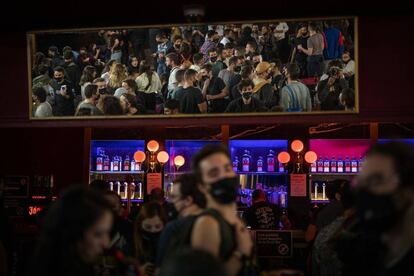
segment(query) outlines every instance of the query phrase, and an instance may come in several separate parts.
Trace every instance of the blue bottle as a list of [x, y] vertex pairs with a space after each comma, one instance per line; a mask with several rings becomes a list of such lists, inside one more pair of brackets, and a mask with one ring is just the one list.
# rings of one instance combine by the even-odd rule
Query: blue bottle
[[337, 162], [334, 156], [333, 156], [330, 163], [330, 172], [332, 173], [336, 173], [337, 171]]
[[337, 172], [339, 173], [343, 173], [344, 171], [344, 163], [341, 156], [340, 155], [337, 161]]

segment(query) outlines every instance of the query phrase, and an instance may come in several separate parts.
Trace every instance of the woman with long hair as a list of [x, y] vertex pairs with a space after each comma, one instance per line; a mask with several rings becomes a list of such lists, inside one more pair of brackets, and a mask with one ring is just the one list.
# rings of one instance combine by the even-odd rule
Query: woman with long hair
[[113, 214], [110, 205], [100, 193], [81, 187], [77, 187], [66, 191], [59, 200], [54, 203], [46, 215], [36, 248], [34, 254], [32, 266], [29, 274], [39, 276], [87, 276], [95, 274], [94, 266], [98, 261], [101, 254], [109, 247], [110, 241], [110, 233], [113, 221]]
[[80, 80], [79, 84], [81, 87], [81, 91], [82, 99], [85, 99], [85, 95], [84, 91], [86, 86], [89, 84], [91, 84], [96, 77], [97, 76], [97, 72], [95, 67], [90, 65], [87, 65], [83, 70]]
[[114, 93], [116, 89], [120, 88], [122, 85], [122, 81], [127, 78], [128, 74], [126, 69], [124, 65], [120, 63], [115, 63], [117, 64], [114, 64], [111, 71], [110, 72], [108, 82], [108, 89], [111, 94], [113, 94]]
[[127, 70], [128, 70], [128, 74], [130, 78], [135, 80], [139, 75], [139, 61], [137, 56], [133, 55], [132, 54], [129, 58]]
[[102, 71], [101, 78], [104, 78], [106, 82], [108, 82], [110, 73], [115, 64], [117, 63], [116, 60], [109, 60], [105, 65]]
[[162, 87], [161, 82], [158, 75], [145, 60], [143, 60], [140, 65], [139, 72], [140, 75], [136, 78], [137, 87], [138, 91], [141, 91], [147, 93], [156, 93], [160, 92]]
[[134, 222], [134, 237], [135, 255], [149, 276], [154, 275], [156, 252], [160, 235], [167, 221], [163, 207], [158, 202], [149, 202], [142, 207]]

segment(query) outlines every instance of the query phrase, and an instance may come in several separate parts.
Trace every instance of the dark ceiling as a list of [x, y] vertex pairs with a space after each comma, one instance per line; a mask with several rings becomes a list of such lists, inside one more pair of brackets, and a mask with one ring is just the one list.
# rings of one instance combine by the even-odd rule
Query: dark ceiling
[[222, 21], [256, 19], [268, 19], [348, 15], [371, 16], [385, 16], [408, 15], [411, 10], [407, 1], [397, 0], [385, 3], [378, 1], [371, 3], [354, 0], [343, 1], [321, 0], [316, 1], [302, 0], [279, 0], [265, 1], [241, 0], [237, 1], [231, 0], [215, 0], [203, 1], [199, 0], [141, 1], [115, 1], [77, 0], [53, 1], [49, 0], [27, 1], [16, 0], [7, 2], [8, 8], [3, 10], [1, 19], [2, 27], [10, 31], [21, 31], [41, 29], [52, 29], [78, 27], [155, 24], [175, 23], [184, 22], [183, 9], [184, 5], [200, 3], [206, 6], [206, 14], [204, 21], [210, 22], [215, 21]]

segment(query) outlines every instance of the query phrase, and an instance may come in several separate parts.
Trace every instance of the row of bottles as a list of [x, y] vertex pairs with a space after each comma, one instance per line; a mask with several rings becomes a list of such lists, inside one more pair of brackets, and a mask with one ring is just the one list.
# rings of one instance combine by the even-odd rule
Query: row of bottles
[[[244, 150], [244, 154], [242, 155], [241, 162], [237, 156], [234, 159], [232, 163], [233, 165], [233, 170], [236, 172], [278, 172], [282, 173], [285, 172], [285, 168], [284, 164], [276, 161], [275, 154], [273, 150], [269, 150], [269, 154], [265, 158], [261, 156], [258, 157], [256, 161], [256, 170], [254, 170], [253, 163], [253, 159], [251, 155], [249, 150]], [[277, 163], [278, 163], [278, 167], [276, 168]], [[241, 164], [241, 170], [239, 169]]]
[[358, 160], [353, 156], [351, 160], [347, 156], [344, 161], [340, 155], [337, 160], [334, 156], [329, 161], [328, 157], [323, 158], [321, 157], [315, 162], [311, 164], [310, 169], [310, 173], [356, 173], [361, 171], [363, 161], [362, 157]]
[[109, 189], [112, 191], [116, 192], [121, 198], [122, 199], [128, 199], [128, 188], [130, 191], [130, 199], [143, 199], [143, 187], [141, 182], [136, 183], [134, 182], [129, 183], [125, 181], [124, 182], [118, 181], [110, 181], [109, 184]]
[[[281, 186], [269, 187], [265, 188], [264, 190], [267, 195], [267, 198], [269, 202], [283, 208], [287, 208], [287, 202], [288, 196], [287, 187], [282, 185]], [[251, 195], [253, 191], [254, 190], [248, 189], [240, 189], [239, 192], [240, 198], [240, 202], [245, 204], [249, 206], [251, 206]]]
[[96, 158], [96, 171], [140, 171], [141, 169], [141, 164], [137, 162], [136, 163], [134, 159], [131, 160], [129, 156], [127, 155], [123, 161], [122, 157], [117, 155], [112, 158], [112, 161], [109, 157], [103, 150], [100, 150]]

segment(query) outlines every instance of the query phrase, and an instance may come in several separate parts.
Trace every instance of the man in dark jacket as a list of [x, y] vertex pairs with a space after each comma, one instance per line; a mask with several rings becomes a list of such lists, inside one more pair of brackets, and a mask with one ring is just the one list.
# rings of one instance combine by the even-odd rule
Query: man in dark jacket
[[343, 109], [339, 101], [339, 96], [342, 90], [348, 87], [348, 83], [345, 78], [342, 72], [342, 69], [338, 67], [331, 67], [328, 72], [328, 79], [323, 80], [319, 82], [318, 87], [318, 97], [321, 104], [321, 110], [339, 110]]
[[233, 100], [227, 107], [225, 112], [240, 113], [251, 112], [263, 112], [267, 111], [264, 105], [259, 99], [252, 97], [252, 93], [254, 85], [251, 80], [247, 79], [248, 80], [242, 80], [238, 86], [240, 92], [243, 97]]
[[54, 68], [54, 77], [50, 84], [54, 91], [55, 97], [55, 105], [53, 108], [53, 112], [54, 116], [73, 116], [75, 112], [74, 99], [74, 95], [72, 83], [65, 78], [65, 71], [63, 67], [58, 66]]
[[81, 72], [79, 66], [75, 63], [73, 55], [73, 52], [70, 50], [68, 50], [64, 52], [64, 60], [65, 62], [63, 66], [65, 70], [65, 78], [69, 81], [70, 81], [73, 86], [76, 95], [80, 95], [80, 88], [79, 81], [80, 83]]

